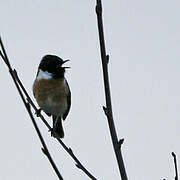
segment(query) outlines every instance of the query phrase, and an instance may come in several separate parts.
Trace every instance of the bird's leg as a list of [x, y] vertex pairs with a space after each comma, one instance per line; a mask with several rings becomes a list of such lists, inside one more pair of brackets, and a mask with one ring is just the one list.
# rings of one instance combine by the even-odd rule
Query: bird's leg
[[35, 113], [37, 117], [39, 117], [41, 113], [41, 110], [43, 109], [39, 108]]

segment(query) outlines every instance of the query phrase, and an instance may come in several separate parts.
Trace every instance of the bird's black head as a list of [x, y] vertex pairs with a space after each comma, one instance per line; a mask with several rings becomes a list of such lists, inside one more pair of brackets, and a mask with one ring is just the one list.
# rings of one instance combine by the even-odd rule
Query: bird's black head
[[43, 57], [40, 63], [39, 68], [40, 69], [45, 72], [46, 70], [49, 74], [50, 72], [53, 76], [53, 78], [60, 78], [64, 77], [65, 69], [65, 68], [69, 68], [67, 67], [62, 67], [62, 65], [66, 62], [70, 60], [67, 60], [63, 61], [60, 57], [53, 55], [47, 55]]

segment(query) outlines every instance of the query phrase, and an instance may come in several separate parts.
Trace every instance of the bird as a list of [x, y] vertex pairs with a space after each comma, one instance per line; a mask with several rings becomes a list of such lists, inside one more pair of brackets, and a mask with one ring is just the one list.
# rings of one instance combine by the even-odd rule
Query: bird
[[48, 116], [52, 116], [53, 123], [53, 127], [51, 131], [51, 135], [55, 137], [63, 138], [64, 136], [64, 132], [62, 124], [62, 119], [65, 120], [69, 112], [71, 105], [71, 92], [67, 81], [65, 77], [65, 70], [71, 67], [63, 67], [64, 63], [68, 62], [70, 60], [64, 60], [59, 57], [55, 55], [45, 55], [42, 59], [39, 65], [37, 73], [35, 80], [33, 84], [33, 93], [38, 105], [39, 105], [40, 109], [39, 110], [43, 110]]

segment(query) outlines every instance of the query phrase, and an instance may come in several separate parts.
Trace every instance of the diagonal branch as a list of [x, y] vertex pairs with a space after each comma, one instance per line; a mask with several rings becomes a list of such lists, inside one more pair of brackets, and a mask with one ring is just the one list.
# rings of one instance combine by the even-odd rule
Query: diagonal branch
[[123, 140], [122, 138], [119, 142], [118, 140], [116, 131], [114, 123], [113, 116], [111, 101], [110, 87], [109, 82], [108, 66], [109, 60], [109, 55], [106, 54], [105, 44], [103, 27], [102, 12], [102, 7], [101, 0], [97, 0], [96, 8], [97, 20], [99, 36], [100, 46], [101, 55], [103, 71], [104, 85], [105, 91], [106, 107], [103, 107], [105, 114], [107, 118], [110, 132], [113, 145], [117, 161], [120, 173], [122, 180], [126, 180], [128, 179], [127, 177], [125, 168], [121, 151], [121, 146], [123, 142]]
[[[20, 94], [21, 97], [21, 93], [23, 97], [23, 95], [21, 91], [22, 90], [25, 95], [27, 100], [31, 106], [32, 106], [36, 113], [37, 111], [38, 113], [38, 109], [33, 102], [28, 94], [21, 81], [19, 77], [18, 76], [17, 71], [14, 69], [13, 71], [10, 65], [9, 61], [7, 57], [5, 49], [2, 42], [1, 37], [0, 39], [0, 44], [3, 51], [3, 53], [0, 50], [0, 55], [8, 67], [9, 69], [9, 71]], [[57, 141], [58, 141], [65, 150], [72, 158], [76, 163], [76, 167], [77, 167], [83, 171], [90, 179], [95, 180], [97, 179], [82, 165], [82, 164], [74, 154], [71, 148], [69, 148], [65, 145], [61, 139], [56, 136]], [[51, 127], [45, 119], [42, 114], [39, 113], [38, 115], [44, 123], [49, 130], [50, 132], [52, 128]], [[25, 107], [27, 104], [25, 100], [24, 99], [23, 103], [24, 101]], [[44, 149], [42, 149], [45, 154], [46, 150], [44, 151], [45, 147]], [[2, 54], [4, 53], [4, 55]]]
[[31, 111], [30, 104], [28, 103], [26, 103], [27, 108], [26, 108], [28, 112], [34, 126], [34, 128], [35, 128], [41, 142], [43, 147], [42, 150], [42, 151], [47, 157], [51, 164], [57, 175], [60, 180], [64, 180], [63, 179], [60, 173], [53, 160], [44, 141], [44, 140], [36, 123]]
[[[68, 154], [71, 156], [76, 163], [76, 166], [84, 172], [90, 179], [95, 180], [97, 179], [82, 165], [82, 164], [74, 154], [71, 148], [68, 148], [62, 140], [57, 136], [55, 137], [57, 140]], [[16, 70], [15, 73], [16, 79], [20, 86], [27, 98], [27, 100], [31, 105], [34, 109], [36, 113], [38, 110], [38, 109], [33, 102], [27, 92], [18, 76]], [[39, 116], [45, 124], [47, 127], [50, 132], [52, 128], [51, 127], [41, 114], [39, 114]]]
[[0, 45], [2, 49], [3, 52], [0, 51], [0, 54], [2, 58], [8, 67], [10, 71], [11, 70], [12, 70], [11, 66], [9, 62], [9, 60], [4, 47], [1, 37], [0, 38]]
[[16, 80], [21, 88], [26, 97], [27, 101], [30, 103], [34, 110], [35, 110], [36, 114], [38, 114], [38, 118], [39, 116], [50, 131], [51, 131], [52, 128], [51, 127], [45, 119], [41, 114], [42, 113], [37, 113], [39, 109], [37, 108], [31, 99], [24, 87], [21, 81], [18, 76], [17, 72], [14, 68], [14, 75], [16, 79]]
[[7, 58], [6, 52], [3, 45], [1, 38], [0, 39], [0, 44], [3, 51], [3, 54], [0, 50], [0, 55], [4, 61], [7, 65], [9, 69], [10, 74], [14, 82], [20, 96], [31, 119], [33, 123], [35, 129], [38, 135], [43, 147], [42, 149], [44, 154], [46, 155], [51, 164], [53, 168], [56, 173], [56, 174], [60, 180], [64, 180], [63, 179], [53, 160], [51, 157], [51, 156], [44, 141], [39, 129], [37, 125], [31, 112], [29, 104], [27, 103], [19, 86], [17, 82], [15, 77], [14, 72], [11, 67], [9, 61], [8, 56]]
[[178, 170], [177, 165], [176, 154], [173, 152], [172, 151], [172, 155], [174, 159], [175, 173], [175, 180], [178, 180]]

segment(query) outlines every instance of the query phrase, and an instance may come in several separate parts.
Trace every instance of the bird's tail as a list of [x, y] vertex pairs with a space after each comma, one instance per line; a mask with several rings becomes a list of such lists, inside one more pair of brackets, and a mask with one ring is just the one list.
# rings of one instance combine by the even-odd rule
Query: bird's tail
[[64, 130], [63, 129], [61, 117], [53, 116], [52, 115], [53, 121], [53, 131], [61, 138], [65, 137], [64, 136]]

